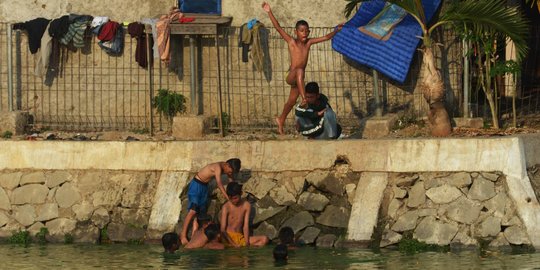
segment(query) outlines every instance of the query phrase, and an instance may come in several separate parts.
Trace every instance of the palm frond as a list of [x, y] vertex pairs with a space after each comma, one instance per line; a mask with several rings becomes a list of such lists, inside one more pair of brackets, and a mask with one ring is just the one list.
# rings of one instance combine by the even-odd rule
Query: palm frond
[[479, 0], [475, 1], [463, 1], [458, 4], [451, 7], [440, 17], [439, 24], [446, 22], [454, 23], [455, 26], [460, 27], [464, 26], [470, 31], [474, 33], [482, 33], [493, 32], [500, 36], [508, 37], [515, 45], [518, 59], [519, 61], [526, 55], [528, 48], [526, 39], [528, 34], [528, 22], [517, 7], [506, 7], [506, 0]]

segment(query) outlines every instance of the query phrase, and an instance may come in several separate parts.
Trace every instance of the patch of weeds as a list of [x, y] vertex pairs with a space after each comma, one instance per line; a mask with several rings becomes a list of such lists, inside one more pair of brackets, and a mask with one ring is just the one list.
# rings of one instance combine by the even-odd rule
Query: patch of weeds
[[64, 244], [72, 244], [74, 241], [74, 239], [72, 235], [68, 233], [69, 234], [65, 234], [64, 237]]
[[42, 227], [38, 233], [37, 232], [35, 236], [37, 239], [39, 244], [43, 244], [42, 245], [47, 243], [46, 236], [49, 232], [47, 228], [48, 227]]
[[10, 131], [6, 131], [2, 133], [1, 137], [5, 139], [10, 139], [13, 135], [14, 134]]
[[150, 133], [149, 129], [147, 128], [144, 128], [140, 129], [133, 129], [132, 132], [136, 134], [146, 134]]
[[22, 245], [26, 247], [31, 243], [31, 237], [29, 232], [27, 231], [20, 231], [16, 232], [14, 231], [12, 235], [8, 240], [9, 243], [13, 244], [17, 244]]
[[127, 242], [128, 245], [142, 245], [144, 244], [144, 240], [142, 239], [129, 239]]
[[404, 232], [402, 240], [399, 243], [398, 247], [400, 252], [408, 254], [412, 254], [422, 252], [434, 251], [437, 252], [447, 252], [450, 250], [449, 246], [441, 246], [433, 244], [428, 244], [424, 243], [412, 238], [412, 232]]
[[107, 227], [103, 227], [105, 228], [100, 229], [100, 233], [99, 242], [101, 244], [110, 243], [110, 238], [109, 240], [108, 234]]
[[417, 125], [421, 122], [424, 122], [419, 120], [416, 114], [412, 112], [406, 112], [406, 113], [399, 117], [394, 124], [394, 125], [391, 130], [399, 130], [412, 125]]

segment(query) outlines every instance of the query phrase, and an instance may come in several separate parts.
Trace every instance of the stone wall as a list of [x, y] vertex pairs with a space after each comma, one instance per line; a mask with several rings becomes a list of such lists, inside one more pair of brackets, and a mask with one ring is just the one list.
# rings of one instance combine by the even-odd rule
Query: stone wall
[[384, 247], [398, 243], [406, 234], [411, 235], [413, 239], [429, 244], [465, 246], [477, 246], [481, 243], [488, 243], [488, 247], [496, 247], [512, 245], [530, 245], [531, 243], [521, 220], [517, 214], [514, 203], [508, 197], [505, 182], [505, 176], [500, 173], [475, 172], [451, 173], [391, 174], [385, 196], [385, 202], [382, 208], [382, 215], [379, 224], [383, 224], [380, 246]]

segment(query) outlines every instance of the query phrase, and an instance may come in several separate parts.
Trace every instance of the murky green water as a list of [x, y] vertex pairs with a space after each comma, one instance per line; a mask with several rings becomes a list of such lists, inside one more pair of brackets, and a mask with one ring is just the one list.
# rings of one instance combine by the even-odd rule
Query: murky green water
[[48, 245], [44, 246], [34, 245], [27, 248], [10, 245], [0, 245], [0, 269], [89, 269], [93, 268], [118, 269], [234, 269], [242, 268], [259, 269], [400, 269], [534, 269], [540, 269], [540, 253], [525, 253], [493, 252], [481, 254], [475, 251], [464, 251], [452, 253], [423, 253], [412, 255], [406, 255], [396, 251], [384, 250], [378, 253], [363, 249], [318, 249], [307, 247], [291, 252], [286, 265], [276, 265], [273, 260], [271, 247], [259, 249], [231, 249], [220, 251], [197, 250], [193, 251], [180, 251], [174, 255], [164, 255], [159, 245], [144, 245], [140, 246], [126, 245]]

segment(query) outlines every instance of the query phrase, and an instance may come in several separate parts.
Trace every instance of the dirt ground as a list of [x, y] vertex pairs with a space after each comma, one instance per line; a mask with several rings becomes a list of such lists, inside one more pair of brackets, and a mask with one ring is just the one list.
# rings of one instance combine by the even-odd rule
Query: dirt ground
[[[152, 136], [148, 133], [124, 131], [79, 132], [52, 130], [35, 128], [26, 135], [5, 136], [1, 136], [0, 140], [36, 140], [34, 141], [49, 140], [84, 141], [166, 141], [183, 140], [175, 138], [168, 132], [161, 131], [156, 133]], [[523, 120], [519, 123], [520, 127], [516, 128], [511, 127], [498, 129], [486, 128], [477, 129], [473, 128], [469, 128], [455, 127], [450, 137], [495, 137], [521, 134], [540, 133], [540, 117], [537, 117]], [[305, 138], [292, 130], [289, 130], [286, 135], [278, 135], [275, 130], [245, 131], [239, 131], [229, 130], [224, 138], [219, 133], [209, 134], [200, 140], [303, 140]], [[394, 127], [390, 134], [383, 138], [431, 138], [429, 129], [422, 120]], [[361, 133], [354, 130], [343, 131], [342, 139], [357, 139], [361, 138]]]

